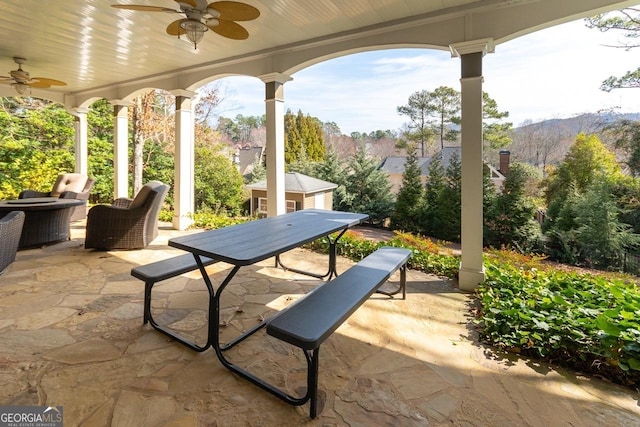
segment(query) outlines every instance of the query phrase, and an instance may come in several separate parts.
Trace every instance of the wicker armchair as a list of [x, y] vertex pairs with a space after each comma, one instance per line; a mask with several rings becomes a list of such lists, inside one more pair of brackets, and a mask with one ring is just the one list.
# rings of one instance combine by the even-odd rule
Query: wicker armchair
[[152, 181], [143, 186], [134, 199], [122, 198], [117, 199], [110, 205], [95, 205], [88, 212], [86, 228], [85, 248], [93, 248], [106, 250], [113, 249], [136, 249], [145, 247], [158, 235], [158, 220], [159, 212], [170, 186], [158, 181]]
[[58, 176], [50, 192], [43, 192], [32, 190], [25, 190], [20, 193], [18, 198], [21, 199], [43, 197], [56, 197], [70, 199], [76, 199], [84, 201], [84, 204], [73, 208], [70, 221], [77, 221], [86, 218], [87, 212], [87, 202], [91, 190], [95, 184], [95, 180], [82, 174], [74, 173], [66, 173]]
[[0, 245], [0, 274], [15, 260], [18, 247], [24, 222], [25, 214], [21, 211], [11, 211], [1, 218], [0, 219], [0, 240], [3, 242]]

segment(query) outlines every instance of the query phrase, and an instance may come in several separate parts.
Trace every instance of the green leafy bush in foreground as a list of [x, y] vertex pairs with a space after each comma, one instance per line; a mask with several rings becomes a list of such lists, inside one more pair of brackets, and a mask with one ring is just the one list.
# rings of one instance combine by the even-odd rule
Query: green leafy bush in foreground
[[636, 284], [597, 275], [553, 270], [522, 269], [515, 266], [493, 261], [486, 261], [486, 280], [477, 290], [482, 309], [477, 323], [481, 326], [481, 337], [489, 343], [505, 350], [543, 359], [581, 371], [602, 375], [616, 382], [636, 388], [640, 387], [640, 290]]

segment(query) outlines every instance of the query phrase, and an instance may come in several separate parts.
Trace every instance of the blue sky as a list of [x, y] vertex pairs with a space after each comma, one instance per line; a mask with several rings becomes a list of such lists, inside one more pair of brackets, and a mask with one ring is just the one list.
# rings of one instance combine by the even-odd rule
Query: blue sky
[[[617, 112], [640, 112], [640, 89], [622, 89], [606, 93], [599, 89], [601, 82], [611, 75], [619, 76], [640, 66], [640, 49], [628, 51], [608, 46], [619, 44], [621, 33], [604, 33], [586, 28], [584, 21], [580, 20], [534, 33], [496, 46], [495, 52], [485, 56], [483, 66], [484, 90], [497, 101], [499, 108], [510, 112], [510, 119], [516, 126], [528, 119], [535, 121], [570, 117], [583, 113], [615, 108]], [[346, 56], [312, 66], [293, 75], [294, 80], [285, 84], [285, 108], [297, 112], [299, 109], [326, 122], [335, 121], [345, 134], [383, 129], [399, 130], [407, 121], [406, 117], [397, 114], [396, 107], [405, 104], [412, 93], [421, 90], [431, 90], [444, 85], [460, 90], [460, 58], [452, 58], [449, 52], [421, 49], [399, 49], [363, 53]], [[227, 94], [221, 108], [223, 116], [264, 114], [264, 85], [259, 79], [244, 77], [230, 77], [222, 80], [222, 86]]]

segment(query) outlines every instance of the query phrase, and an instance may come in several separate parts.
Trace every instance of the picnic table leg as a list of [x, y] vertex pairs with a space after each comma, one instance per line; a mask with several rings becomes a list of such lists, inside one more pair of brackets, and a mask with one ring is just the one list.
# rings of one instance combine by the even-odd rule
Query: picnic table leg
[[317, 409], [318, 403], [317, 401], [318, 397], [318, 376], [319, 354], [319, 347], [313, 350], [310, 361], [307, 374], [308, 393], [310, 401], [310, 418], [316, 418], [318, 407]]
[[[312, 389], [310, 384], [308, 388], [304, 396], [300, 397], [295, 397], [289, 394], [248, 371], [238, 366], [226, 358], [223, 352], [229, 346], [220, 346], [219, 343], [214, 343], [212, 346], [219, 360], [226, 368], [264, 390], [287, 403], [294, 406], [300, 406], [306, 403], [310, 398], [312, 394]], [[308, 383], [311, 377], [311, 372], [315, 369], [315, 382], [317, 385], [317, 357], [312, 358], [305, 352], [306, 360], [307, 358]], [[315, 363], [315, 368], [313, 367]]]
[[[210, 293], [209, 314], [208, 343], [213, 349], [223, 366], [289, 404], [296, 406], [304, 405], [313, 396], [314, 402], [317, 401], [317, 389], [318, 367], [317, 350], [314, 350], [312, 357], [305, 351], [307, 361], [308, 381], [308, 389], [303, 397], [295, 397], [291, 395], [231, 362], [222, 353], [241, 342], [266, 325], [267, 319], [261, 322], [227, 343], [221, 345], [219, 332], [220, 300], [221, 294], [240, 268], [240, 266], [235, 266], [220, 285], [215, 293]], [[194, 255], [199, 265], [208, 288], [213, 289], [211, 281], [198, 256]], [[315, 415], [317, 411], [317, 405], [315, 402], [312, 410]]]
[[400, 283], [398, 284], [398, 288], [392, 291], [377, 290], [376, 293], [377, 293], [389, 296], [393, 298], [393, 296], [401, 292], [402, 292], [402, 300], [406, 299], [406, 263], [400, 269]]
[[145, 281], [144, 299], [143, 318], [143, 324], [147, 324], [151, 316], [151, 296], [152, 288], [155, 282], [156, 281]]
[[327, 278], [327, 280], [331, 280], [334, 276], [338, 276], [336, 264], [337, 258], [337, 242], [347, 230], [346, 228], [341, 231], [339, 235], [333, 239], [329, 236], [326, 237], [329, 243], [329, 261], [328, 272], [321, 274], [300, 270], [286, 266], [282, 261], [280, 255], [276, 255], [276, 267], [280, 266], [285, 270], [321, 279]]
[[[205, 269], [204, 264], [199, 256], [194, 253], [194, 256], [201, 272], [209, 294], [209, 330], [207, 336], [207, 342], [202, 346], [177, 334], [172, 330], [164, 326], [158, 324], [153, 317], [151, 311], [150, 304], [152, 288], [155, 282], [145, 282], [145, 297], [143, 319], [144, 323], [150, 323], [152, 327], [191, 349], [198, 352], [205, 352], [212, 344], [211, 323], [214, 319], [217, 325], [219, 321], [219, 311], [216, 306], [215, 290], [211, 281]], [[231, 271], [223, 283], [228, 283], [236, 272], [239, 267]]]

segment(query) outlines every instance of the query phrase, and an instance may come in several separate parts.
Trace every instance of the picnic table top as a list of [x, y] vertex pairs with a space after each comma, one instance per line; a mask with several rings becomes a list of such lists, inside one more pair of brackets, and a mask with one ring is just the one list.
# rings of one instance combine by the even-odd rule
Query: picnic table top
[[248, 222], [232, 226], [174, 238], [169, 240], [169, 245], [178, 248], [200, 255], [237, 265], [249, 265], [280, 254], [314, 240], [351, 227], [360, 223], [368, 218], [367, 214], [354, 213], [316, 209], [307, 209], [286, 214]]

